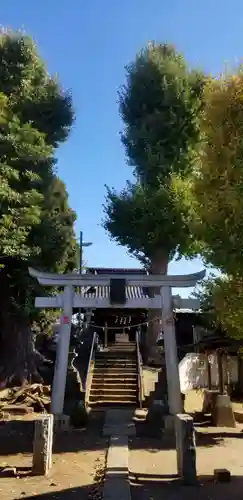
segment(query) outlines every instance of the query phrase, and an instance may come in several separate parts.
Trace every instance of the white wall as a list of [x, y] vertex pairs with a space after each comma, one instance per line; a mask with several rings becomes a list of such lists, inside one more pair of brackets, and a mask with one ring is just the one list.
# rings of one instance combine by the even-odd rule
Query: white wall
[[[185, 394], [190, 390], [194, 389], [207, 388], [208, 386], [208, 378], [206, 362], [206, 357], [204, 354], [188, 353], [181, 361], [179, 364], [179, 374], [180, 378], [181, 392]], [[223, 364], [224, 384], [233, 383], [237, 383], [238, 379], [238, 369], [237, 356], [223, 356], [222, 362]], [[213, 388], [218, 386], [218, 371], [216, 353], [214, 353], [209, 356], [209, 360], [211, 367], [211, 379]]]

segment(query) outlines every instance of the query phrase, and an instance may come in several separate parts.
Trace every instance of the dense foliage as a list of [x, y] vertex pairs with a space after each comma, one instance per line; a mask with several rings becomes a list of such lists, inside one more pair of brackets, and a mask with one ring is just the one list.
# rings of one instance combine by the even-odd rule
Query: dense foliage
[[194, 164], [200, 132], [198, 116], [201, 106], [201, 97], [204, 79], [200, 74], [189, 70], [182, 55], [177, 53], [174, 47], [165, 44], [159, 45], [149, 44], [126, 69], [126, 82], [119, 94], [119, 108], [124, 127], [122, 138], [128, 162], [132, 166], [135, 179], [133, 183], [128, 183], [122, 192], [107, 188], [104, 226], [114, 240], [127, 247], [130, 253], [149, 265], [156, 263], [156, 268], [165, 271], [165, 262], [173, 258], [176, 253], [184, 254], [191, 250], [192, 242], [187, 220], [187, 211], [174, 187], [174, 181], [177, 176], [184, 178], [191, 170]]
[[0, 380], [4, 385], [13, 378], [22, 380], [26, 377], [37, 376], [31, 328], [44, 329], [53, 319], [53, 312], [38, 313], [34, 307], [34, 297], [40, 290], [39, 286], [28, 274], [28, 265], [43, 269], [63, 272], [75, 268], [77, 251], [73, 227], [75, 215], [69, 206], [65, 185], [61, 182], [56, 173], [55, 148], [67, 138], [74, 117], [70, 95], [62, 91], [57, 80], [49, 75], [32, 40], [26, 36], [7, 32], [0, 35], [0, 57], [1, 61], [0, 74], [0, 266], [1, 299], [0, 306]]
[[165, 44], [161, 45], [149, 44], [126, 69], [126, 82], [119, 94], [119, 107], [124, 126], [122, 137], [128, 163], [133, 167], [134, 179], [120, 192], [107, 187], [104, 227], [115, 241], [127, 247], [129, 252], [151, 268], [152, 272], [166, 272], [168, 261], [176, 256], [190, 256], [200, 253], [206, 264], [218, 268], [225, 276], [205, 282], [200, 292], [204, 310], [210, 311], [210, 318], [215, 325], [221, 325], [232, 337], [242, 336], [243, 260], [243, 171], [242, 167], [243, 151], [243, 75], [242, 68], [233, 75], [228, 74], [217, 78], [203, 77], [200, 73], [189, 70], [182, 55], [177, 53], [174, 48]]
[[[204, 79], [202, 75], [189, 69], [182, 55], [176, 52], [175, 48], [166, 44], [149, 44], [126, 69], [126, 82], [119, 94], [119, 103], [120, 115], [124, 124], [122, 139], [128, 163], [133, 169], [134, 182], [128, 184], [121, 192], [108, 188], [104, 209], [105, 217], [103, 224], [113, 240], [125, 246], [131, 254], [139, 259], [153, 273], [167, 274], [168, 262], [176, 256], [189, 255], [195, 252], [195, 242], [191, 235], [188, 220], [188, 206], [184, 202], [184, 195], [178, 187], [178, 183], [190, 174], [196, 158], [196, 152], [200, 137], [199, 116]], [[149, 334], [146, 338], [148, 358], [156, 356], [154, 346], [161, 328], [156, 318], [162, 311], [150, 310], [149, 315]], [[153, 294], [159, 291], [149, 290]]]
[[242, 67], [234, 74], [221, 75], [221, 78], [208, 80], [204, 90], [204, 110], [201, 121], [202, 142], [199, 157], [199, 161], [192, 177], [190, 198], [192, 210], [192, 223], [191, 227], [196, 237], [201, 243], [201, 252], [206, 262], [211, 264], [223, 272], [223, 276], [206, 282], [200, 293], [203, 305], [210, 306], [215, 323], [220, 324], [229, 335], [237, 338], [242, 337], [243, 325], [243, 251], [243, 155], [243, 78]]
[[203, 140], [198, 167], [193, 178], [192, 189], [194, 204], [194, 230], [197, 237], [203, 241], [203, 253], [207, 261], [224, 272], [236, 277], [243, 277], [243, 171], [242, 167], [243, 155], [243, 74], [241, 69], [235, 76], [226, 75], [219, 80], [210, 80], [205, 88], [205, 106], [201, 122]]
[[195, 293], [196, 297], [200, 299], [202, 311], [207, 319], [208, 326], [212, 329], [221, 329], [229, 336], [236, 339], [242, 338], [243, 314], [242, 302], [243, 300], [243, 280], [225, 276], [214, 277], [213, 275], [204, 281]]

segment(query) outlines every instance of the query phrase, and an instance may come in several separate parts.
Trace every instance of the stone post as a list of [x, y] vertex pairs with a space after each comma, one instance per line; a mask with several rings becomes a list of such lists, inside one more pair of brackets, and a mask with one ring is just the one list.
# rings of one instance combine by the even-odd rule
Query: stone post
[[185, 484], [195, 484], [197, 480], [196, 465], [196, 454], [195, 433], [193, 421], [192, 417], [186, 414], [177, 414], [175, 418], [176, 438], [177, 460], [178, 475], [182, 478]]
[[67, 372], [69, 352], [70, 337], [71, 331], [71, 327], [73, 300], [73, 289], [72, 285], [67, 285], [64, 289], [64, 313], [62, 319], [62, 323], [59, 336], [57, 347], [57, 351], [55, 368], [52, 391], [51, 412], [56, 415], [61, 415], [63, 411]]
[[34, 442], [33, 451], [33, 458], [32, 471], [34, 475], [47, 475], [52, 466], [52, 456], [53, 434], [53, 415], [45, 415], [35, 422]]
[[182, 413], [183, 409], [181, 396], [178, 363], [177, 350], [173, 312], [172, 295], [170, 286], [161, 286], [162, 306], [162, 321], [164, 336], [165, 359], [168, 390], [168, 398], [170, 414], [175, 415], [178, 413]]

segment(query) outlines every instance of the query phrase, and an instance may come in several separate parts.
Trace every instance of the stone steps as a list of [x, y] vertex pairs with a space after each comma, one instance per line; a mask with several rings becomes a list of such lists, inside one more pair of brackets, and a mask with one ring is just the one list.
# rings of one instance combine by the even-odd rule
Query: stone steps
[[110, 366], [106, 367], [102, 366], [101, 367], [95, 366], [94, 369], [94, 373], [102, 375], [108, 374], [121, 375], [125, 375], [137, 373], [137, 367], [135, 366], [125, 366], [122, 368], [121, 368], [118, 366]]
[[98, 352], [96, 354], [90, 393], [89, 400], [89, 405], [93, 408], [100, 408], [108, 406], [115, 407], [131, 406], [136, 407], [137, 403], [138, 395], [137, 364], [136, 353], [136, 344], [121, 342], [111, 345], [106, 351]]
[[[119, 375], [116, 373], [115, 381], [118, 383], [130, 383], [137, 382], [137, 374], [131, 373], [133, 374], [127, 375], [122, 373]], [[93, 382], [97, 382], [114, 383], [114, 374], [106, 373], [101, 379], [101, 377], [99, 372], [95, 373], [94, 371], [93, 378]]]
[[117, 353], [115, 356], [115, 354], [107, 353], [107, 355], [106, 356], [102, 355], [96, 357], [97, 362], [104, 362], [108, 361], [111, 362], [117, 361], [115, 362], [121, 363], [125, 361], [130, 362], [135, 362], [137, 361], [136, 357], [132, 352], [132, 355], [121, 355]]
[[109, 379], [105, 378], [106, 379], [94, 378], [92, 382], [92, 388], [106, 387], [108, 388], [115, 387], [119, 388], [130, 387], [136, 387], [137, 389], [137, 376], [133, 378], [127, 379], [122, 379], [124, 378], [119, 379], [115, 378], [115, 380], [113, 376]]
[[113, 394], [109, 395], [105, 394], [106, 395], [90, 395], [89, 402], [89, 404], [93, 404], [98, 405], [102, 404], [111, 403], [115, 405], [132, 404], [137, 405], [137, 396], [136, 394], [132, 395], [126, 395], [126, 394], [123, 396], [119, 394]]
[[120, 362], [116, 363], [113, 361], [109, 361], [105, 362], [104, 361], [100, 362], [96, 362], [95, 367], [98, 368], [113, 368], [114, 366], [117, 368], [122, 370], [124, 368], [135, 368], [135, 370], [137, 366], [136, 362], [132, 361], [128, 362]]
[[117, 388], [114, 384], [114, 386], [109, 388], [105, 387], [99, 388], [94, 388], [92, 387], [90, 395], [93, 396], [97, 395], [98, 396], [104, 396], [104, 397], [112, 395], [117, 396], [129, 396], [129, 395], [133, 396], [137, 394], [137, 388], [135, 387], [129, 387]]
[[128, 353], [132, 353], [136, 352], [136, 345], [132, 346], [126, 345], [125, 343], [121, 343], [120, 345], [109, 346], [108, 351], [110, 353], [115, 352], [117, 352], [122, 353], [120, 352]]
[[131, 382], [127, 383], [126, 381], [124, 382], [118, 382], [113, 380], [109, 382], [108, 383], [100, 380], [96, 381], [93, 381], [92, 388], [96, 390], [101, 389], [113, 390], [114, 388], [121, 389], [133, 389], [137, 390], [137, 381], [135, 380]]
[[95, 402], [89, 401], [89, 406], [92, 410], [92, 413], [98, 413], [104, 410], [109, 409], [118, 409], [120, 410], [125, 408], [126, 409], [131, 409], [134, 411], [137, 407], [137, 400], [136, 402], [132, 401], [128, 402], [120, 401], [106, 401], [100, 400], [102, 401]]

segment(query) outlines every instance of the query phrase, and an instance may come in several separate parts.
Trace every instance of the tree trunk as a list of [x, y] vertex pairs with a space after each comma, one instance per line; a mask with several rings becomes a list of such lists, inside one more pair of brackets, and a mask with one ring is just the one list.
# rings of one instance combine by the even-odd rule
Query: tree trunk
[[[38, 367], [44, 362], [44, 357], [35, 349], [34, 336], [28, 323], [28, 319], [23, 311], [26, 298], [23, 284], [26, 277], [26, 269], [19, 261], [12, 259], [5, 259], [3, 263], [4, 267], [0, 271], [0, 389], [12, 385], [21, 385], [27, 381], [32, 382], [39, 382], [42, 380], [38, 372]], [[23, 282], [21, 280], [23, 275]]]
[[[158, 336], [162, 329], [161, 323], [162, 317], [162, 308], [158, 309], [152, 309], [148, 311], [148, 319], [149, 323], [148, 327], [147, 340], [146, 344], [147, 358], [149, 364], [154, 362], [156, 364], [160, 364], [160, 357], [156, 343]], [[151, 269], [150, 267], [151, 274], [157, 274], [166, 275], [168, 270], [168, 256], [161, 251], [157, 251], [151, 259]], [[156, 288], [150, 288], [150, 296], [153, 297], [157, 294], [160, 294], [160, 288], [154, 287]]]
[[6, 330], [2, 329], [1, 334], [0, 374], [0, 390], [8, 386], [18, 385], [22, 385], [27, 382], [42, 382], [42, 378], [38, 372], [38, 368], [44, 359], [40, 353], [35, 350], [34, 344], [33, 335], [29, 327], [24, 327], [20, 328], [15, 325], [11, 325], [11, 327]]

